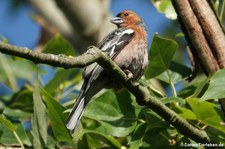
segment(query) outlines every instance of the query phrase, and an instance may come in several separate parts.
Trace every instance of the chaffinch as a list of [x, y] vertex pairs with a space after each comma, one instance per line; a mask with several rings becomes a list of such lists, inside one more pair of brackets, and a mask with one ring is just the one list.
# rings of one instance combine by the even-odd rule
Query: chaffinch
[[[115, 24], [118, 28], [109, 34], [98, 44], [98, 48], [107, 53], [120, 68], [127, 74], [128, 78], [133, 81], [137, 81], [143, 74], [148, 62], [147, 41], [147, 33], [145, 25], [142, 19], [135, 13], [128, 10], [126, 10], [121, 12], [115, 17], [110, 21]], [[72, 133], [73, 133], [79, 121], [86, 106], [94, 95], [102, 89], [107, 86], [112, 87], [112, 79], [109, 74], [107, 74], [101, 66], [94, 62], [92, 65], [86, 66], [83, 73], [83, 77], [84, 81], [79, 95], [73, 108], [68, 117], [66, 124], [67, 129]]]

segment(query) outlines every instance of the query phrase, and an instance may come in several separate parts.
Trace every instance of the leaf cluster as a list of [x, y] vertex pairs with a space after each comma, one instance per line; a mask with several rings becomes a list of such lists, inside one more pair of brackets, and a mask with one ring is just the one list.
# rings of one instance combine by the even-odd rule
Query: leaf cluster
[[[85, 110], [82, 120], [75, 133], [71, 136], [65, 126], [65, 122], [67, 115], [75, 101], [73, 99], [78, 95], [80, 86], [82, 82], [81, 71], [77, 69], [66, 69], [50, 68], [53, 72], [53, 77], [45, 83], [42, 82], [46, 75], [46, 66], [40, 65], [37, 66], [27, 61], [17, 58], [1, 55], [5, 63], [2, 64], [15, 65], [15, 68], [20, 68], [20, 73], [16, 73], [16, 69], [12, 69], [1, 64], [0, 68], [3, 73], [1, 80], [13, 93], [1, 97], [2, 108], [1, 109], [2, 113], [0, 119], [1, 134], [0, 139], [2, 146], [18, 146], [38, 148], [44, 147], [49, 148], [130, 148], [134, 149], [139, 148], [182, 148], [181, 144], [196, 142], [180, 134], [176, 129], [154, 112], [149, 109], [137, 104], [134, 96], [125, 89], [117, 90], [104, 90], [97, 94]], [[196, 127], [205, 130], [212, 139], [223, 144], [225, 143], [225, 130], [222, 124], [223, 116], [221, 110], [216, 102], [218, 98], [225, 98], [223, 90], [225, 69], [218, 72], [210, 78], [200, 76], [189, 84], [185, 79], [190, 75], [191, 71], [188, 67], [180, 64], [173, 61], [173, 57], [179, 45], [173, 40], [160, 37], [155, 33], [151, 44], [149, 63], [144, 77], [140, 80], [140, 84], [147, 87], [150, 95], [162, 102]], [[59, 46], [63, 49], [69, 49], [63, 54], [73, 55], [73, 50], [67, 41], [66, 41], [59, 35], [55, 35], [57, 36], [48, 42], [43, 52], [56, 54], [54, 50]], [[162, 89], [155, 85], [151, 80], [157, 80], [163, 87], [168, 86], [167, 93]], [[25, 82], [21, 88], [19, 81]], [[178, 89], [179, 84], [183, 85]]]

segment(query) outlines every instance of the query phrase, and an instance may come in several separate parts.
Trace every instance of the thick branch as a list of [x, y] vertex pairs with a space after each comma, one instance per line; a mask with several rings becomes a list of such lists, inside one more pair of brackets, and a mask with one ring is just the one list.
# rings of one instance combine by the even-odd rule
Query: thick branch
[[207, 75], [210, 75], [216, 72], [219, 68], [219, 66], [216, 59], [215, 58], [212, 51], [211, 50], [206, 38], [205, 39], [204, 33], [198, 20], [194, 13], [188, 0], [182, 0], [184, 1], [178, 0], [172, 0], [173, 4], [174, 7], [178, 15], [179, 21], [181, 22], [182, 28], [186, 34], [186, 36], [188, 39], [190, 43], [192, 50], [196, 50], [195, 52], [199, 58], [201, 63], [205, 70]]
[[166, 106], [159, 100], [155, 98], [150, 96], [148, 90], [136, 83], [133, 83], [128, 80], [126, 75], [108, 56], [96, 48], [91, 46], [88, 51], [84, 54], [75, 58], [72, 58], [65, 56], [48, 54], [38, 53], [25, 48], [14, 46], [0, 42], [0, 52], [11, 55], [19, 56], [32, 61], [36, 63], [42, 63], [65, 68], [79, 67], [83, 67], [94, 62], [96, 62], [102, 66], [107, 71], [112, 72], [113, 77], [118, 79], [128, 90], [136, 96], [136, 100], [140, 105], [144, 105], [150, 108], [162, 117], [176, 128], [179, 132], [188, 137], [198, 142], [205, 143], [210, 143], [210, 140], [205, 131], [197, 129], [190, 124], [184, 119], [182, 118], [173, 111]]
[[210, 46], [211, 50], [213, 53], [220, 67], [221, 68], [225, 68], [225, 36], [222, 28], [220, 24], [218, 19], [217, 19], [216, 15], [212, 9], [209, 4], [210, 3], [205, 0], [189, 0], [191, 6], [195, 14], [198, 19], [199, 23], [200, 24], [206, 39], [207, 39], [207, 41]]

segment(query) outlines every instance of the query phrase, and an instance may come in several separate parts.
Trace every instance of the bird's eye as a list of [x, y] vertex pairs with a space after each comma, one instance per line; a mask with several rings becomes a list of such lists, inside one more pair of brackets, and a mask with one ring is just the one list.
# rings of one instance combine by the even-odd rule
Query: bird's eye
[[125, 12], [124, 16], [128, 16], [130, 14], [126, 13]]

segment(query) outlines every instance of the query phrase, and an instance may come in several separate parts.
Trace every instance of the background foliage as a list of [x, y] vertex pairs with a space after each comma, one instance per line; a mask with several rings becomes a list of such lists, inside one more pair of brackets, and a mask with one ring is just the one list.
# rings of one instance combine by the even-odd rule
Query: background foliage
[[[0, 54], [0, 70], [1, 74], [0, 79], [1, 83], [10, 88], [13, 92], [5, 96], [1, 96], [0, 137], [0, 142], [2, 146], [16, 146], [40, 148], [40, 147], [53, 148], [126, 148], [136, 149], [139, 148], [183, 148], [180, 144], [189, 143], [194, 143], [194, 141], [182, 135], [173, 127], [163, 119], [151, 110], [137, 104], [134, 96], [125, 89], [115, 90], [104, 90], [97, 94], [86, 109], [80, 124], [72, 137], [65, 128], [65, 120], [70, 109], [76, 101], [72, 100], [78, 95], [80, 86], [82, 82], [82, 73], [80, 69], [70, 69], [52, 68], [56, 71], [54, 75], [47, 83], [43, 83], [40, 76], [46, 73], [44, 65], [37, 65], [22, 59]], [[224, 116], [217, 102], [217, 98], [225, 98], [225, 94], [223, 86], [225, 86], [225, 70], [220, 70], [212, 76], [207, 78], [201, 73], [191, 82], [187, 82], [186, 79], [191, 73], [191, 69], [176, 60], [180, 58], [173, 57], [180, 51], [177, 51], [178, 47], [182, 45], [174, 40], [165, 38], [155, 34], [152, 39], [150, 50], [150, 60], [145, 75], [140, 81], [141, 85], [146, 86], [149, 90], [149, 94], [161, 101], [196, 127], [204, 129], [212, 139], [225, 145], [225, 129], [223, 124]], [[57, 54], [63, 54], [75, 56], [73, 45], [63, 38], [60, 34], [56, 34], [53, 38], [46, 43], [42, 48], [42, 52]], [[152, 1], [155, 7], [161, 12], [165, 13], [168, 18], [173, 19], [177, 17], [169, 0], [163, 0], [161, 1]], [[19, 88], [17, 82], [23, 80], [23, 87]], [[184, 38], [180, 34], [177, 38]], [[157, 80], [157, 85], [152, 82]]]

